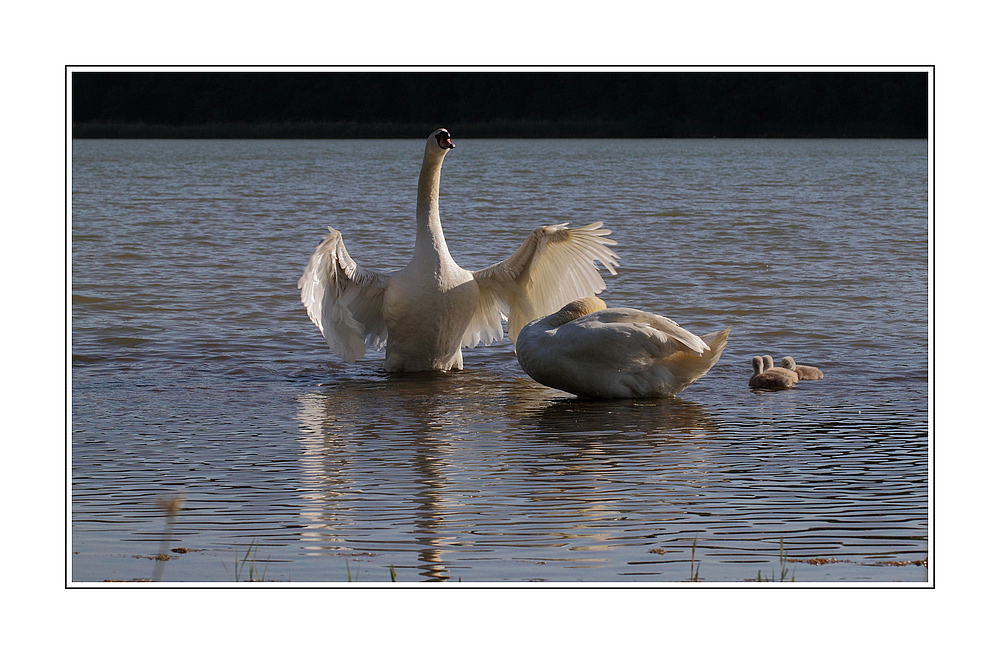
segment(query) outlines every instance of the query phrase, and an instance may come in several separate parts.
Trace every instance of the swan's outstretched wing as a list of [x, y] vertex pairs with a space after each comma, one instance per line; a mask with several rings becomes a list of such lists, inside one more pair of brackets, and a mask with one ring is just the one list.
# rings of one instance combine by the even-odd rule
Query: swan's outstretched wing
[[390, 276], [364, 269], [355, 263], [346, 250], [340, 233], [329, 226], [329, 233], [316, 249], [298, 283], [302, 301], [310, 318], [319, 328], [329, 346], [337, 356], [350, 363], [362, 357], [368, 345], [380, 350], [386, 344], [387, 330], [382, 313], [383, 295]]
[[611, 230], [601, 228], [603, 223], [597, 222], [580, 228], [568, 228], [565, 223], [535, 229], [513, 255], [508, 259], [473, 273], [480, 290], [479, 306], [465, 335], [463, 346], [473, 346], [482, 341], [488, 344], [502, 337], [501, 319], [507, 318], [508, 337], [516, 345], [518, 332], [526, 323], [557, 310], [572, 300], [600, 293], [606, 286], [594, 262], [602, 263], [613, 276], [619, 256], [606, 246], [617, 244], [607, 237]]

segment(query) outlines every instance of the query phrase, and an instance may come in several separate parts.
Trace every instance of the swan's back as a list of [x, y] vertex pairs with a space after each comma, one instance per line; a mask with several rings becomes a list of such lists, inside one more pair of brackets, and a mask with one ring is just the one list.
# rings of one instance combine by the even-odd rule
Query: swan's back
[[618, 308], [599, 309], [603, 302], [596, 298], [583, 298], [567, 305], [558, 312], [528, 324], [519, 335], [517, 343], [518, 361], [527, 374], [540, 383], [584, 397], [611, 398], [636, 397], [656, 397], [676, 394], [704, 375], [718, 360], [725, 346], [730, 329], [710, 334], [703, 339], [684, 329], [668, 318], [639, 310]]

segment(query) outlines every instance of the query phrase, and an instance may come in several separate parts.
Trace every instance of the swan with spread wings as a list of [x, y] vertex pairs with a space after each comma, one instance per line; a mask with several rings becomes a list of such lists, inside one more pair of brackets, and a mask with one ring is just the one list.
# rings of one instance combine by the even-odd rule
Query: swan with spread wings
[[510, 258], [478, 271], [467, 271], [454, 262], [445, 240], [439, 213], [439, 187], [442, 164], [446, 154], [455, 147], [447, 130], [440, 128], [427, 138], [418, 185], [416, 239], [413, 255], [406, 267], [389, 274], [375, 272], [356, 264], [347, 251], [341, 233], [332, 228], [311, 257], [298, 283], [303, 305], [335, 354], [350, 364], [362, 357], [368, 347], [386, 350], [384, 366], [389, 373], [463, 369], [462, 348], [497, 342], [503, 338], [502, 320], [506, 320], [508, 336], [513, 344], [523, 326], [577, 298], [599, 293], [606, 287], [595, 261], [614, 275], [618, 257], [608, 246], [616, 244], [599, 222], [572, 229], [565, 223], [535, 228]]

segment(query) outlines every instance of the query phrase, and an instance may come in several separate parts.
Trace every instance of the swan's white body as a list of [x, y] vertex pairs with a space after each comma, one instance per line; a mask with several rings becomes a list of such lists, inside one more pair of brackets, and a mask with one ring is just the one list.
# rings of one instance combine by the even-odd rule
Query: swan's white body
[[615, 244], [599, 222], [579, 228], [567, 228], [565, 224], [536, 228], [510, 258], [474, 273], [460, 267], [451, 257], [441, 226], [438, 203], [440, 173], [445, 154], [454, 146], [447, 131], [439, 128], [427, 140], [418, 186], [416, 243], [409, 265], [391, 274], [375, 273], [357, 265], [347, 252], [340, 233], [333, 228], [316, 249], [298, 283], [303, 304], [335, 354], [350, 364], [362, 357], [367, 347], [386, 348], [385, 370], [395, 372], [463, 369], [462, 349], [503, 339], [502, 320], [506, 319], [509, 338], [516, 344], [519, 331], [526, 323], [582, 295], [598, 293], [606, 287], [594, 262], [601, 263], [614, 275], [617, 255], [606, 246]]
[[701, 377], [716, 363], [724, 350], [729, 333], [729, 328], [700, 338], [668, 318], [635, 309], [621, 308], [608, 309], [603, 301], [595, 297], [586, 297], [567, 304], [558, 312], [531, 322], [522, 329], [518, 337], [516, 353], [522, 369], [539, 383], [583, 397], [594, 398], [632, 398], [674, 396]]
[[751, 361], [753, 370], [753, 374], [749, 381], [749, 386], [754, 389], [763, 390], [780, 390], [792, 388], [796, 383], [790, 376], [778, 372], [778, 368], [765, 369], [765, 363], [763, 358], [759, 356], [754, 356]]
[[781, 364], [782, 368], [792, 371], [796, 374], [799, 380], [818, 380], [824, 377], [823, 372], [818, 368], [811, 366], [797, 364], [791, 356], [787, 356], [782, 359]]

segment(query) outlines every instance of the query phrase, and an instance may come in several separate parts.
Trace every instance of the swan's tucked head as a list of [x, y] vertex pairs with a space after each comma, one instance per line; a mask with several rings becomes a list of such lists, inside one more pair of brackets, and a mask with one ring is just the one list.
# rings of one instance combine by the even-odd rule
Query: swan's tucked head
[[785, 356], [781, 361], [781, 365], [785, 368], [793, 371], [797, 368], [794, 360], [791, 356]]
[[754, 374], [756, 375], [762, 373], [764, 369], [764, 362], [761, 356], [754, 356], [751, 361]]
[[427, 140], [426, 149], [429, 154], [432, 153], [442, 156], [449, 150], [456, 146], [451, 141], [451, 136], [447, 129], [439, 128], [430, 135]]
[[571, 321], [593, 312], [606, 309], [608, 305], [602, 300], [593, 296], [578, 299], [571, 302], [566, 305], [552, 316], [551, 324], [560, 325]]
[[773, 358], [769, 355], [765, 355], [762, 359], [765, 371], [775, 366], [774, 365]]

